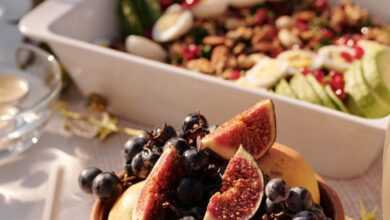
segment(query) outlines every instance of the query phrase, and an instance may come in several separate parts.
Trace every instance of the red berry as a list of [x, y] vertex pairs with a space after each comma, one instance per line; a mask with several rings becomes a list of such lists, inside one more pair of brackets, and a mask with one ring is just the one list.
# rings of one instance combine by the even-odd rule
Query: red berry
[[351, 63], [353, 62], [354, 58], [352, 55], [345, 51], [344, 51], [340, 53], [341, 56], [346, 62]]
[[233, 70], [231, 71], [227, 74], [227, 78], [230, 80], [236, 80], [240, 78], [241, 77], [241, 73], [240, 70]]
[[160, 6], [164, 9], [168, 8], [169, 6], [173, 4], [173, 1], [171, 0], [160, 0]]
[[260, 25], [260, 24], [264, 24], [267, 21], [268, 17], [268, 11], [269, 10], [265, 9], [262, 8], [257, 10], [255, 15], [256, 23]]
[[346, 94], [344, 90], [345, 89], [339, 89], [335, 91], [335, 93], [338, 97], [340, 99], [343, 101], [346, 99]]
[[346, 35], [342, 37], [340, 37], [340, 38], [336, 40], [336, 44], [341, 45], [349, 46], [350, 47], [354, 47], [357, 43], [357, 41], [356, 36], [352, 36]]
[[317, 80], [318, 82], [322, 84], [324, 82], [325, 74], [323, 70], [319, 69], [314, 71], [312, 72], [314, 73], [312, 73]]
[[200, 0], [184, 0], [182, 4], [181, 5], [182, 7], [186, 9], [190, 9], [200, 2]]
[[322, 30], [321, 28], [322, 38], [329, 39], [333, 38], [334, 37], [334, 33], [330, 30], [326, 28], [323, 28]]
[[333, 90], [336, 91], [340, 89], [344, 90], [345, 83], [344, 80], [344, 75], [342, 73], [335, 71], [331, 71], [330, 74], [331, 78], [330, 80], [330, 84]]
[[328, 1], [326, 0], [315, 0], [314, 3], [314, 7], [319, 10], [326, 10], [324, 9], [328, 8]]
[[194, 44], [191, 44], [189, 45], [183, 49], [182, 54], [183, 52], [183, 58], [188, 61], [189, 60], [195, 59], [199, 57], [200, 56], [200, 52], [201, 52], [199, 47], [198, 46]]
[[312, 70], [308, 68], [304, 68], [302, 71], [303, 76], [304, 75], [307, 75], [312, 74]]
[[356, 59], [360, 59], [364, 56], [365, 52], [363, 48], [358, 46], [355, 46], [354, 49], [354, 58]]
[[299, 20], [295, 22], [295, 24], [296, 28], [297, 28], [301, 31], [305, 31], [309, 30], [309, 26], [307, 22], [305, 21]]

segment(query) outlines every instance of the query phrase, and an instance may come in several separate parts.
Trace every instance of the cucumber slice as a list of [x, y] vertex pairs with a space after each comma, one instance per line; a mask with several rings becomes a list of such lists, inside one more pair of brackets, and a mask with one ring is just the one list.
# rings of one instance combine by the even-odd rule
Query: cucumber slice
[[123, 37], [127, 37], [129, 35], [144, 35], [144, 29], [139, 17], [137, 13], [137, 9], [132, 0], [119, 0], [118, 8], [118, 12], [119, 22], [120, 24]]
[[333, 102], [334, 104], [337, 108], [339, 110], [343, 112], [349, 113], [348, 109], [346, 107], [343, 103], [337, 96], [333, 91], [331, 87], [328, 85], [326, 86], [325, 87], [325, 91], [329, 97]]
[[333, 103], [331, 99], [326, 92], [324, 88], [317, 80], [313, 75], [310, 74], [306, 76], [306, 78], [308, 82], [321, 100], [324, 105], [325, 106], [334, 109], [336, 109], [336, 107]]
[[369, 87], [364, 80], [362, 68], [362, 63], [359, 61], [353, 64], [351, 68], [347, 71], [345, 79], [346, 83], [345, 90], [351, 100], [349, 102], [351, 109], [356, 108], [367, 118], [378, 118], [386, 116], [390, 111], [390, 106], [388, 105], [373, 92], [371, 91]]
[[290, 82], [290, 86], [299, 99], [316, 104], [323, 105], [323, 104], [320, 99], [307, 81], [304, 75], [300, 73], [296, 73], [293, 77]]
[[379, 50], [375, 53], [371, 55], [367, 55], [363, 60], [363, 75], [366, 83], [372, 91], [382, 99], [390, 106], [390, 49], [386, 48], [386, 49]]
[[276, 85], [275, 89], [275, 93], [279, 94], [280, 95], [296, 99], [297, 97], [295, 93], [293, 91], [288, 83], [285, 79], [281, 79], [277, 85]]
[[135, 6], [138, 15], [140, 19], [140, 21], [145, 29], [150, 28], [152, 27], [161, 14], [161, 11], [160, 6], [157, 0], [127, 0], [133, 2]]

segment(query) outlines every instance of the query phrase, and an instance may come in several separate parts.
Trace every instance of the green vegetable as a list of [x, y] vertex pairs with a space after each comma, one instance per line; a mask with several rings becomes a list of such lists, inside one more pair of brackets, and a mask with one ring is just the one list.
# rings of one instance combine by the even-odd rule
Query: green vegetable
[[283, 79], [276, 85], [275, 89], [275, 93], [277, 93], [277, 94], [296, 99], [297, 97], [296, 95], [291, 88], [288, 83], [285, 79]]
[[313, 75], [310, 74], [306, 76], [306, 78], [308, 82], [311, 86], [317, 95], [321, 100], [324, 105], [325, 106], [334, 109], [336, 109], [336, 107], [326, 92], [324, 88], [317, 80]]
[[357, 111], [363, 113], [364, 116], [368, 118], [378, 118], [383, 117], [390, 113], [390, 106], [386, 103], [372, 91], [366, 83], [363, 76], [362, 64], [360, 61], [354, 63], [351, 68], [347, 71], [345, 79], [346, 83], [345, 90], [350, 97], [348, 104], [351, 108], [355, 109], [357, 106]]
[[200, 44], [202, 43], [204, 38], [208, 35], [209, 35], [208, 31], [204, 28], [199, 26], [196, 26], [191, 29], [190, 34], [193, 38], [196, 44]]
[[132, 0], [119, 0], [118, 9], [118, 16], [122, 34], [123, 37], [127, 37], [129, 35], [144, 35], [144, 28], [137, 13], [137, 10]]
[[290, 86], [299, 99], [312, 103], [322, 105], [321, 99], [318, 96], [308, 82], [303, 74], [299, 73], [296, 73], [293, 77], [290, 82]]
[[339, 110], [343, 112], [349, 113], [347, 112], [349, 112], [347, 108], [343, 103], [337, 96], [333, 91], [331, 87], [328, 85], [326, 86], [325, 87], [325, 91], [329, 97], [333, 102], [334, 104], [337, 108]]
[[201, 56], [208, 59], [211, 57], [212, 47], [210, 45], [206, 45], [202, 48], [201, 52]]
[[152, 27], [161, 14], [161, 11], [160, 6], [157, 0], [129, 0], [127, 1], [132, 1], [135, 6], [136, 10], [141, 22], [144, 29], [148, 29]]
[[390, 65], [390, 49], [387, 48], [379, 44], [372, 42], [363, 42], [363, 46], [366, 52], [366, 56], [364, 58], [362, 62], [363, 66], [363, 74], [365, 81], [373, 92], [375, 93], [387, 103], [390, 105], [390, 71], [389, 73]]

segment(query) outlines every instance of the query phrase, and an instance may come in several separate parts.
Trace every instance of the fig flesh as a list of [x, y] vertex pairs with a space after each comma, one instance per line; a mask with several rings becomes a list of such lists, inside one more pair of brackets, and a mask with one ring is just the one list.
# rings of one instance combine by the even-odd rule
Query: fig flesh
[[229, 163], [222, 178], [222, 186], [219, 192], [215, 193], [211, 198], [209, 202], [204, 220], [244, 220], [249, 219], [254, 216], [259, 207], [262, 200], [264, 184], [263, 175], [255, 160], [244, 148], [240, 147]]
[[266, 100], [259, 103], [231, 119], [220, 126], [213, 132], [202, 139], [201, 143], [201, 148], [209, 148], [225, 159], [230, 159], [235, 153], [241, 144], [255, 159], [258, 159], [266, 153], [276, 140], [276, 126], [274, 106], [271, 100]]
[[164, 219], [164, 209], [163, 204], [167, 199], [167, 194], [172, 186], [176, 182], [182, 177], [184, 173], [183, 166], [181, 163], [180, 156], [176, 148], [172, 147], [167, 147], [159, 159], [149, 175], [146, 180], [144, 188], [142, 190], [133, 212], [132, 220], [145, 220]]

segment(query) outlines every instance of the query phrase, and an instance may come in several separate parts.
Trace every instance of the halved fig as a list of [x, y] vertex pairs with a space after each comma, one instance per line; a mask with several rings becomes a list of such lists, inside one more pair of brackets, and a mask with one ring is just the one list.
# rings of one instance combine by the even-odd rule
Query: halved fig
[[254, 158], [241, 146], [239, 149], [229, 162], [222, 178], [222, 186], [219, 192], [218, 192], [212, 196], [209, 202], [204, 220], [247, 220], [254, 216], [260, 205], [263, 195], [263, 188], [264, 184], [263, 175]]
[[149, 175], [146, 180], [145, 185], [141, 192], [140, 196], [137, 202], [133, 211], [133, 220], [147, 220], [164, 219], [164, 211], [163, 204], [167, 199], [167, 193], [171, 187], [177, 180], [181, 178], [184, 173], [181, 162], [179, 153], [177, 152], [176, 148], [171, 147], [167, 147], [157, 162]]
[[246, 150], [257, 159], [264, 155], [268, 151], [275, 141], [276, 137], [276, 126], [274, 106], [271, 100], [266, 100], [256, 104], [256, 105], [238, 115], [221, 125], [213, 132], [202, 139], [201, 144], [201, 148], [209, 148], [225, 159], [230, 159], [235, 153], [240, 145], [243, 145]]

